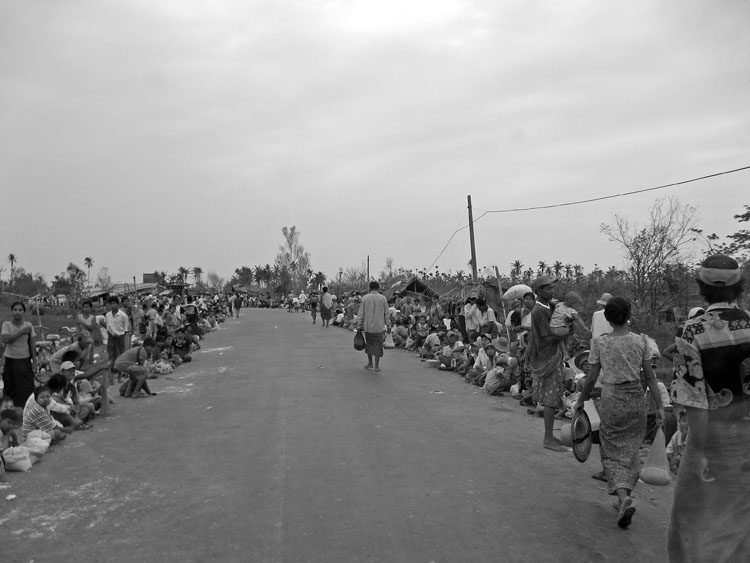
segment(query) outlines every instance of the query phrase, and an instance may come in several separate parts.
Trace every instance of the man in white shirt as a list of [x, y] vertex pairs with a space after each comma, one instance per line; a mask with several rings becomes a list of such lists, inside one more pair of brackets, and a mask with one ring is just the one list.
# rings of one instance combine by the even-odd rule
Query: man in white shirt
[[122, 354], [125, 350], [125, 336], [129, 327], [129, 321], [126, 313], [119, 309], [120, 302], [118, 297], [112, 296], [108, 301], [110, 308], [105, 317], [105, 325], [108, 336], [107, 349], [110, 366], [113, 369], [116, 358]]
[[466, 338], [468, 342], [474, 342], [476, 339], [478, 334], [479, 328], [476, 323], [476, 320], [473, 313], [476, 307], [476, 297], [469, 297], [463, 308], [463, 314], [465, 321]]
[[612, 295], [608, 293], [603, 293], [600, 299], [596, 302], [597, 306], [597, 310], [592, 314], [591, 329], [591, 342], [603, 334], [611, 333], [613, 329], [609, 322], [604, 318], [604, 308], [612, 297]]
[[306, 305], [307, 301], [307, 297], [303, 290], [300, 294], [298, 298], [299, 310], [300, 308], [301, 312], [305, 312]]
[[486, 331], [496, 328], [497, 322], [495, 313], [493, 309], [489, 307], [483, 298], [477, 298], [475, 307], [472, 312], [473, 318], [478, 330], [487, 332]]

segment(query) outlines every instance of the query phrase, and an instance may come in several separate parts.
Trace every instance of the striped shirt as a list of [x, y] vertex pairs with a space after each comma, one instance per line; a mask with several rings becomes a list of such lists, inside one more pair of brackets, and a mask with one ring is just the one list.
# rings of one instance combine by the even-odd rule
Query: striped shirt
[[22, 429], [22, 437], [23, 441], [32, 430], [39, 429], [51, 433], [57, 426], [50, 414], [47, 408], [43, 407], [37, 403], [32, 394], [27, 401], [24, 409]]

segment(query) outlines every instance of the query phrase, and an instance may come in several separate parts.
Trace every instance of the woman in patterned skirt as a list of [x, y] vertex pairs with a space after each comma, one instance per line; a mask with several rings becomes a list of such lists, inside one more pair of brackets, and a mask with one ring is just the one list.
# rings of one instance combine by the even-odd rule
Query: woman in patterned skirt
[[602, 392], [599, 408], [601, 421], [599, 431], [601, 456], [610, 495], [617, 495], [618, 525], [624, 529], [630, 525], [635, 509], [631, 493], [638, 479], [640, 465], [638, 452], [646, 431], [646, 405], [641, 380], [641, 370], [645, 375], [647, 384], [658, 405], [656, 417], [660, 424], [664, 418], [664, 411], [656, 379], [651, 366], [647, 342], [644, 337], [630, 332], [628, 326], [631, 310], [630, 304], [625, 298], [615, 297], [608, 302], [604, 311], [605, 318], [614, 329], [611, 333], [602, 335], [593, 341], [589, 358], [591, 369], [580, 397], [573, 409], [580, 410], [592, 391], [597, 380], [601, 376]]

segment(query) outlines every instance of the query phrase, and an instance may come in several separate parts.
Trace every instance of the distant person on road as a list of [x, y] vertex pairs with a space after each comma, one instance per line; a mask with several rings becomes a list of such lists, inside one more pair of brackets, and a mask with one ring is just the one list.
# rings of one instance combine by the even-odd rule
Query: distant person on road
[[366, 344], [365, 353], [369, 362], [364, 366], [366, 370], [380, 371], [380, 359], [383, 355], [385, 335], [386, 330], [390, 333], [390, 319], [388, 303], [386, 297], [379, 292], [380, 286], [378, 282], [372, 281], [369, 285], [370, 292], [361, 299], [358, 312], [358, 328], [364, 331]]
[[332, 316], [333, 310], [333, 299], [326, 286], [322, 287], [322, 293], [320, 297], [320, 314], [323, 327], [328, 327]]
[[312, 292], [309, 301], [310, 310], [313, 324], [316, 323], [318, 303], [319, 303], [319, 297], [316, 292]]
[[543, 447], [552, 451], [559, 452], [569, 451], [553, 436], [554, 418], [557, 410], [563, 407], [563, 395], [562, 370], [564, 350], [563, 343], [565, 337], [555, 336], [550, 327], [553, 306], [550, 302], [554, 295], [554, 284], [559, 280], [544, 276], [540, 276], [533, 282], [532, 287], [536, 294], [536, 301], [531, 313], [531, 329], [526, 354], [526, 361], [532, 375], [533, 401], [543, 407], [544, 427]]
[[686, 322], [681, 335], [677, 340], [677, 352], [674, 357], [676, 377], [672, 391], [673, 403], [686, 407], [689, 430], [689, 437], [680, 463], [668, 536], [668, 550], [671, 563], [723, 562], [750, 562], [750, 381], [750, 312], [740, 308], [737, 303], [745, 289], [738, 262], [722, 254], [707, 257], [698, 270], [697, 282], [701, 296], [708, 305], [704, 313]]

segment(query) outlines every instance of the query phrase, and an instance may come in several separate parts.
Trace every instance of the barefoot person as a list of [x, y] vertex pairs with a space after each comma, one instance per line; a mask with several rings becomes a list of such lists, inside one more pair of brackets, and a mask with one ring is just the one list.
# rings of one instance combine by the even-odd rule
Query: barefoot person
[[664, 410], [655, 375], [651, 367], [651, 357], [645, 337], [630, 332], [627, 324], [631, 313], [630, 303], [622, 297], [611, 297], [604, 310], [605, 318], [613, 328], [612, 332], [593, 340], [588, 362], [592, 365], [580, 396], [574, 407], [575, 412], [581, 410], [601, 373], [602, 391], [599, 409], [601, 420], [599, 431], [601, 456], [610, 495], [617, 495], [617, 525], [624, 529], [629, 526], [635, 510], [631, 493], [639, 478], [640, 461], [637, 455], [647, 429], [647, 412], [643, 389], [641, 385], [641, 370], [645, 375], [645, 380], [657, 404], [656, 419], [661, 424], [664, 419]]
[[361, 299], [358, 312], [358, 327], [365, 332], [366, 345], [365, 352], [367, 356], [368, 362], [364, 369], [380, 371], [379, 363], [383, 353], [383, 346], [386, 330], [390, 333], [390, 317], [386, 297], [379, 292], [380, 286], [378, 282], [372, 281], [369, 285], [370, 292]]
[[704, 313], [686, 322], [681, 336], [677, 338], [677, 352], [674, 357], [676, 378], [673, 389], [673, 402], [686, 408], [690, 434], [680, 465], [674, 496], [668, 539], [669, 560], [673, 563], [723, 562], [750, 562], [750, 459], [747, 452], [750, 441], [750, 313], [736, 305], [743, 292], [743, 281], [738, 263], [732, 258], [722, 255], [713, 255], [704, 260], [697, 274], [697, 283], [702, 297], [708, 305]]
[[563, 345], [564, 336], [555, 336], [550, 327], [550, 321], [552, 314], [552, 306], [550, 302], [554, 294], [554, 285], [558, 280], [545, 276], [540, 276], [532, 283], [532, 288], [536, 294], [536, 301], [531, 313], [531, 329], [526, 354], [526, 362], [531, 371], [533, 380], [533, 401], [543, 407], [544, 427], [543, 447], [556, 452], [569, 451], [553, 435], [554, 417], [557, 410], [563, 407], [563, 385], [562, 381]]

